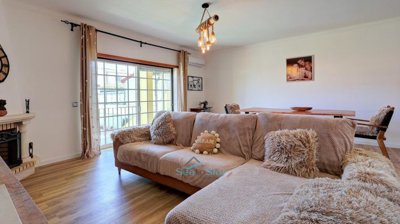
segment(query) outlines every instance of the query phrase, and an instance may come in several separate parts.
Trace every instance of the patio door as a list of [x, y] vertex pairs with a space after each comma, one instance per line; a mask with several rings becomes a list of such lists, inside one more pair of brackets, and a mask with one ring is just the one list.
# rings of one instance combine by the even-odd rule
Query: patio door
[[173, 109], [173, 70], [170, 68], [165, 68], [117, 61], [109, 60], [99, 59], [97, 63], [97, 84], [98, 102], [101, 142], [102, 148], [107, 148], [111, 146], [112, 142], [110, 135], [114, 131], [133, 126], [140, 126], [150, 124], [153, 119], [156, 112], [165, 110], [170, 111]]

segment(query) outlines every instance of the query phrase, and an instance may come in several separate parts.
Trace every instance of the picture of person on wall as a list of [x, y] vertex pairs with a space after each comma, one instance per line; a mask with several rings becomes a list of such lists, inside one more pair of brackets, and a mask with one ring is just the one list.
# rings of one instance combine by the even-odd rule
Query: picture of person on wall
[[287, 69], [286, 75], [287, 81], [306, 81], [313, 80], [313, 56], [305, 56], [307, 57], [302, 57], [287, 59]]

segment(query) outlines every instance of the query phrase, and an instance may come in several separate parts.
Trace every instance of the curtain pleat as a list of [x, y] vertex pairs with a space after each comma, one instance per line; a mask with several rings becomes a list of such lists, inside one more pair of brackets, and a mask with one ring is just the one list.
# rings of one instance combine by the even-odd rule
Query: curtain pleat
[[178, 53], [179, 63], [179, 69], [177, 79], [177, 94], [178, 92], [177, 99], [178, 99], [177, 106], [178, 111], [187, 111], [187, 86], [188, 66], [188, 52], [183, 50]]
[[97, 35], [95, 27], [85, 24], [81, 24], [81, 65], [80, 88], [80, 97], [81, 103], [80, 107], [81, 123], [81, 145], [82, 151], [81, 158], [84, 159], [93, 157], [100, 154], [100, 141], [98, 112], [97, 95], [96, 89], [97, 87], [96, 68], [97, 52]]

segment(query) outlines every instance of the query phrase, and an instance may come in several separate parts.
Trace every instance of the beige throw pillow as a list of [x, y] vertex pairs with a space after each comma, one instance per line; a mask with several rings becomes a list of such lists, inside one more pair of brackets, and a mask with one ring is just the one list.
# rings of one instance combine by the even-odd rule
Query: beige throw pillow
[[197, 137], [197, 138], [191, 148], [196, 154], [210, 154], [214, 153], [214, 154], [218, 153], [220, 146], [220, 141], [219, 134], [214, 131], [208, 132], [207, 130], [203, 132]]
[[316, 151], [318, 144], [318, 138], [316, 132], [312, 130], [299, 129], [295, 130], [282, 130], [269, 132], [265, 137], [265, 160], [262, 166], [274, 171], [307, 178], [312, 178], [316, 176], [318, 172], [318, 168], [316, 166]]
[[175, 128], [173, 124], [172, 116], [170, 112], [165, 112], [154, 119], [152, 124], [150, 128], [151, 139], [151, 143], [163, 145], [161, 144], [167, 144], [171, 143], [175, 140], [176, 132]]

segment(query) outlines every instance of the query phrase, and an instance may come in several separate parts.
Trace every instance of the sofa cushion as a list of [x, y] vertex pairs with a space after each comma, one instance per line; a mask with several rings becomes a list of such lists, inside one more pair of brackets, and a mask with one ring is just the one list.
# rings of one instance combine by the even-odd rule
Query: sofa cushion
[[172, 116], [170, 112], [165, 112], [160, 115], [158, 114], [155, 115], [157, 116], [153, 121], [150, 127], [151, 141], [152, 143], [156, 144], [163, 145], [171, 143], [175, 140], [176, 134], [175, 128], [173, 123]]
[[279, 172], [302, 177], [309, 178], [315, 177], [318, 172], [318, 168], [316, 166], [316, 151], [318, 143], [318, 136], [314, 130], [297, 129], [295, 130], [282, 130], [269, 132], [265, 137], [265, 160], [262, 166], [268, 169]]
[[178, 146], [172, 145], [156, 145], [149, 142], [139, 142], [127, 144], [120, 146], [118, 150], [117, 159], [121, 162], [131, 165], [136, 166], [154, 173], [158, 172], [159, 165], [159, 161], [162, 156], [166, 154], [183, 148]]
[[353, 145], [355, 130], [355, 122], [346, 119], [330, 118], [326, 118], [310, 116], [283, 115], [267, 113], [261, 113], [256, 116], [258, 117], [256, 129], [254, 136], [254, 141], [252, 153], [252, 158], [260, 160], [264, 159], [264, 137], [268, 132], [283, 129], [314, 129], [318, 135], [319, 141], [319, 145], [317, 149], [317, 167], [321, 171], [336, 175], [342, 174], [341, 163], [346, 153], [351, 152]]
[[216, 131], [219, 135], [221, 140], [220, 149], [221, 153], [229, 154], [242, 157], [248, 160], [251, 156], [251, 149], [253, 142], [253, 136], [257, 119], [256, 115], [223, 114], [207, 113], [199, 113], [196, 117], [192, 135], [192, 145], [195, 141], [197, 136], [202, 132], [206, 130], [212, 131]]
[[286, 202], [290, 198], [296, 187], [306, 182], [307, 179], [271, 171], [261, 167], [261, 162], [255, 160], [251, 160], [245, 164], [232, 170], [205, 188], [199, 191], [187, 199], [170, 211], [166, 218], [166, 224], [173, 224], [195, 223], [199, 224], [238, 223], [269, 223], [278, 217]]
[[188, 147], [192, 145], [191, 142], [193, 128], [197, 113], [189, 112], [171, 112], [174, 126], [176, 131], [175, 144], [180, 145], [184, 145], [182, 146]]
[[245, 163], [245, 159], [240, 157], [227, 154], [219, 153], [212, 156], [193, 153], [190, 148], [185, 148], [185, 149], [169, 153], [161, 157], [159, 173], [175, 178], [191, 185], [203, 188], [220, 177], [226, 172]]

